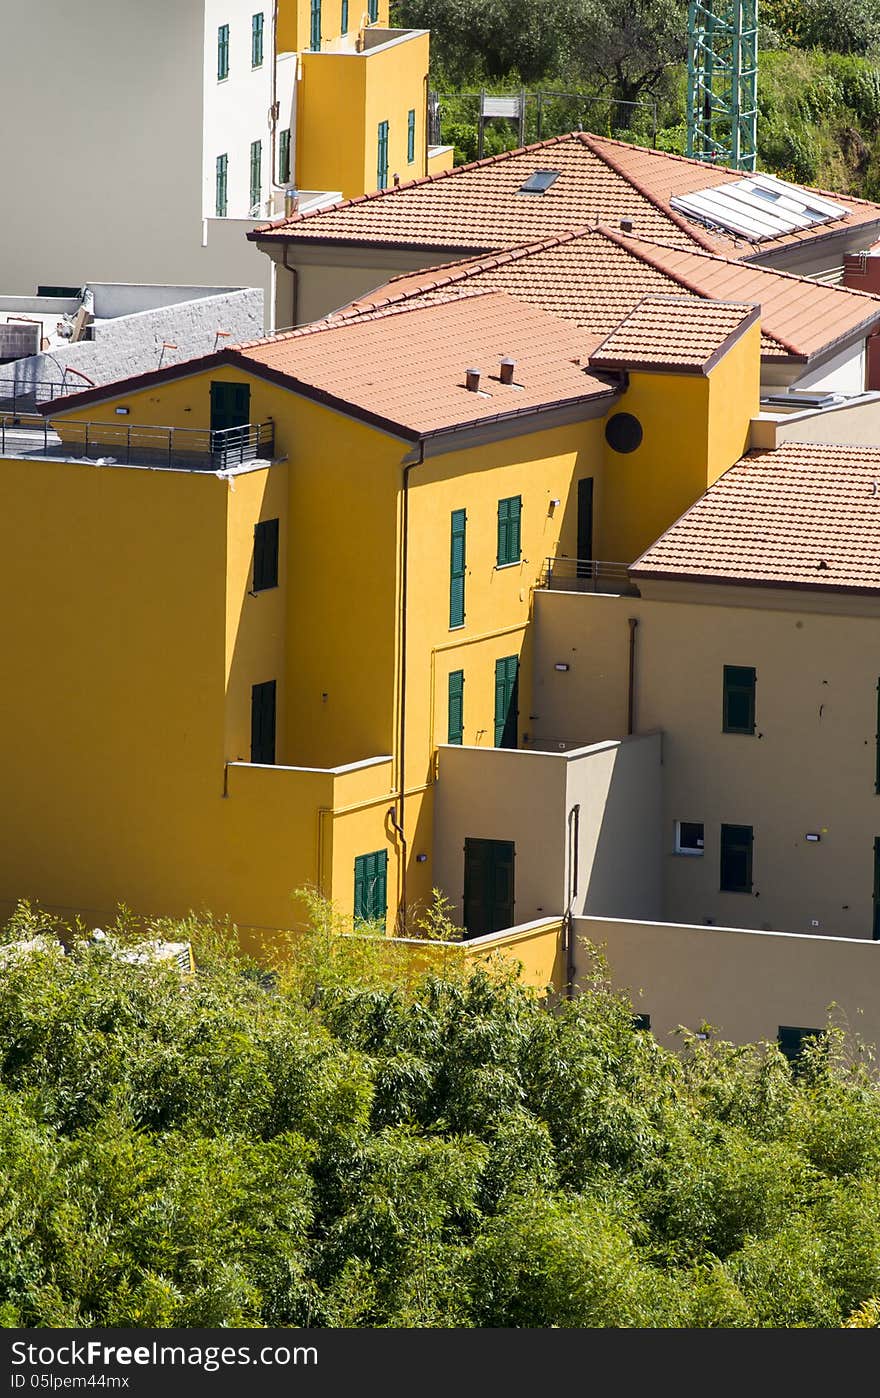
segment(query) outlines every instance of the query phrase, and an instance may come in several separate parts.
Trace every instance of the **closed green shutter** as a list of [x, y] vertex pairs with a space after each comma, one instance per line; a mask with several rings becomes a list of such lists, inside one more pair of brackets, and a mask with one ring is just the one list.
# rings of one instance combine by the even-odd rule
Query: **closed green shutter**
[[466, 525], [466, 510], [456, 510], [451, 513], [450, 578], [450, 612], [449, 623], [450, 629], [463, 625], [465, 618]]
[[463, 740], [463, 698], [464, 672], [460, 670], [450, 672], [448, 679], [448, 736], [447, 740], [449, 744], [461, 744]]
[[377, 152], [377, 189], [386, 189], [388, 182], [388, 157], [389, 135], [389, 123], [386, 119], [378, 124]]
[[218, 58], [217, 75], [219, 81], [227, 78], [229, 71], [229, 24], [218, 27]]
[[279, 136], [279, 182], [286, 183], [290, 180], [290, 128], [282, 129]]
[[497, 659], [495, 670], [495, 747], [516, 749], [518, 738], [518, 679], [519, 659], [516, 655]]
[[752, 893], [753, 827], [721, 824], [720, 887], [722, 891], [745, 893]]
[[503, 566], [520, 561], [521, 553], [521, 517], [522, 505], [521, 496], [501, 499], [498, 504], [497, 545], [497, 566]]
[[723, 669], [723, 731], [728, 733], [755, 734], [755, 703], [756, 671], [753, 667], [733, 666], [725, 665]]
[[259, 764], [275, 764], [276, 716], [276, 682], [273, 680], [252, 686], [251, 727], [251, 762]]
[[227, 199], [228, 157], [226, 153], [217, 157], [216, 164], [216, 190], [215, 213], [218, 218], [227, 216], [228, 198]]
[[354, 869], [354, 919], [355, 923], [376, 922], [385, 925], [387, 912], [387, 849], [356, 857]]
[[262, 67], [264, 55], [264, 16], [262, 12], [252, 16], [252, 68]]
[[340, 31], [343, 36], [348, 32], [349, 16], [349, 0], [342, 0], [341, 7], [341, 21]]
[[414, 109], [410, 109], [408, 113], [407, 159], [409, 164], [415, 160], [415, 142], [416, 114]]
[[261, 165], [262, 161], [262, 142], [258, 140], [251, 143], [250, 170], [250, 205], [252, 209], [260, 204], [262, 183]]
[[375, 23], [378, 21], [378, 0], [369, 0], [368, 9], [369, 23]]
[[310, 23], [310, 47], [312, 51], [319, 51], [321, 47], [321, 0], [311, 0]]
[[278, 582], [279, 522], [277, 518], [258, 522], [255, 526], [254, 538], [253, 592], [257, 592], [276, 587]]

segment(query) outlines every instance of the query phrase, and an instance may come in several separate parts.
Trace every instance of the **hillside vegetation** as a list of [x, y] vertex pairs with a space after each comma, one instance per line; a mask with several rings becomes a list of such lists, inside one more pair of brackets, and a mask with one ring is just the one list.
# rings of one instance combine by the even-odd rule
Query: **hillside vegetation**
[[[447, 96], [442, 106], [444, 139], [455, 143], [458, 162], [477, 157], [476, 101], [454, 95], [488, 89], [566, 92], [577, 97], [544, 100], [540, 135], [548, 136], [580, 126], [679, 153], [686, 151], [685, 125], [687, 4], [676, 0], [543, 0], [396, 0], [396, 22], [432, 28], [432, 87]], [[791, 179], [870, 198], [880, 198], [880, 0], [761, 0], [758, 149], [760, 166]], [[488, 155], [515, 144], [514, 127], [496, 122], [487, 129], [485, 150]], [[538, 139], [536, 102], [528, 107], [526, 140]]]
[[[877, 1324], [880, 1289], [880, 1099], [865, 1058], [848, 1056], [835, 1032], [816, 1044], [795, 1074], [773, 1044], [742, 1047], [691, 1038], [680, 1057], [633, 1027], [631, 1006], [601, 983], [554, 1010], [500, 969], [407, 983], [373, 939], [336, 937], [327, 910], [316, 904], [315, 927], [295, 944], [285, 970], [274, 976], [235, 956], [230, 935], [204, 922], [159, 925], [161, 935], [194, 939], [200, 968], [194, 979], [162, 966], [126, 964], [114, 955], [114, 933], [100, 945], [73, 936], [71, 953], [12, 957], [0, 965], [0, 1318], [6, 1326], [828, 1327]], [[55, 934], [42, 916], [23, 907], [10, 935]]]

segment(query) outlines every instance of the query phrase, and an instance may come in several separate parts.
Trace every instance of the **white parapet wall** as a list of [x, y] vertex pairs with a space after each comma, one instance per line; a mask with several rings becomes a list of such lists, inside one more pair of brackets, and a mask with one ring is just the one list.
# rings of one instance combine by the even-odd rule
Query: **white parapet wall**
[[583, 916], [573, 921], [575, 985], [583, 989], [591, 975], [590, 945], [602, 949], [614, 986], [632, 996], [634, 1012], [650, 1015], [650, 1027], [661, 1042], [676, 1047], [675, 1031], [680, 1025], [698, 1033], [704, 1024], [712, 1025], [713, 1036], [741, 1043], [776, 1039], [780, 1026], [822, 1030], [830, 1020], [844, 1028], [852, 1039], [880, 1046], [880, 943], [868, 940]]

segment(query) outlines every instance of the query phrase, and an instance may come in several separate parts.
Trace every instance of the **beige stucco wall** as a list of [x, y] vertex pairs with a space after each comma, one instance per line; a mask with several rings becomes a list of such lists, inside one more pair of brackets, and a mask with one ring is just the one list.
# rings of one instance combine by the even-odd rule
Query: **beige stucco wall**
[[677, 1043], [671, 1036], [679, 1024], [698, 1032], [704, 1022], [710, 1024], [720, 1037], [743, 1043], [776, 1038], [780, 1025], [822, 1029], [830, 1018], [869, 1044], [880, 1044], [880, 944], [856, 940], [649, 922], [638, 923], [614, 919], [580, 918], [574, 921], [576, 983], [583, 985], [590, 971], [585, 941], [603, 948], [614, 986], [632, 995], [635, 1012], [650, 1014], [651, 1028], [661, 1042]]
[[463, 916], [464, 838], [471, 837], [515, 842], [515, 915], [518, 923], [563, 912], [569, 905], [575, 910], [644, 917], [659, 915], [661, 894], [660, 827], [661, 738], [657, 734], [629, 741], [607, 743], [568, 753], [442, 746], [439, 751], [434, 830], [434, 873], [437, 884], [452, 899], [456, 918]]
[[[847, 614], [847, 601], [826, 596], [819, 604], [839, 611], [812, 611], [810, 594], [779, 593], [775, 610], [771, 593], [741, 589], [736, 599], [757, 604], [732, 606], [540, 591], [536, 593], [532, 738], [564, 740], [575, 746], [618, 736], [626, 730], [629, 618], [636, 617], [635, 732], [663, 731], [663, 788], [661, 826], [664, 917], [676, 921], [858, 937], [872, 935], [874, 837], [880, 834], [880, 798], [875, 793], [878, 680], [880, 673], [880, 608], [862, 601], [862, 615]], [[722, 733], [722, 681], [724, 664], [756, 667], [756, 734], [752, 736]], [[751, 825], [754, 829], [753, 894], [719, 892], [720, 824]], [[702, 858], [674, 854], [674, 827], [677, 820], [704, 822], [706, 847]], [[820, 834], [820, 842], [806, 842], [807, 832]], [[555, 663], [569, 663], [569, 671], [557, 672]]]

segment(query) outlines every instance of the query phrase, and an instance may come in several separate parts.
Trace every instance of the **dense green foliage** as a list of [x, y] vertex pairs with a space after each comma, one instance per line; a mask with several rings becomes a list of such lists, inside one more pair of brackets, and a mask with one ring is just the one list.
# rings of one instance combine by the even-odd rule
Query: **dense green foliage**
[[[301, 940], [288, 971], [272, 978], [234, 956], [221, 933], [191, 921], [179, 932], [200, 946], [200, 971], [188, 982], [161, 966], [124, 964], [106, 944], [12, 959], [0, 971], [0, 1315], [6, 1326], [333, 1326], [812, 1327], [876, 1323], [880, 1278], [880, 1097], [864, 1065], [848, 1060], [834, 1034], [794, 1074], [773, 1045], [740, 1048], [693, 1039], [680, 1057], [632, 1027], [631, 1007], [602, 984], [552, 1011], [502, 970], [407, 982], [365, 937], [335, 938], [326, 922]], [[39, 916], [24, 910], [15, 922], [18, 935], [39, 929]]]
[[[580, 126], [679, 153], [685, 153], [685, 67], [687, 6], [683, 0], [547, 0], [539, 6], [528, 0], [396, 0], [398, 21], [432, 28], [433, 87], [444, 93], [473, 92], [482, 87], [571, 93], [577, 96], [543, 99], [539, 130], [537, 101], [529, 102], [525, 139], [533, 140]], [[761, 0], [758, 149], [760, 166], [801, 182], [880, 199], [880, 0]], [[477, 151], [476, 101], [450, 96], [443, 105], [443, 138], [455, 143], [457, 160], [475, 159]], [[488, 155], [515, 144], [515, 131], [497, 122], [487, 129], [485, 150]]]

